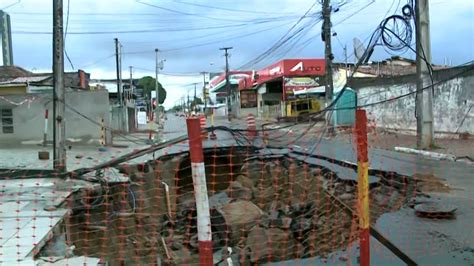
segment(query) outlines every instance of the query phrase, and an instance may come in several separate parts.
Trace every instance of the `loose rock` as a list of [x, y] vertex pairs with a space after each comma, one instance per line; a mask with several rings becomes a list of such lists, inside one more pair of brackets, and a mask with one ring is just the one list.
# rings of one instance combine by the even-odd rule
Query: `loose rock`
[[230, 229], [230, 235], [231, 243], [237, 243], [243, 235], [241, 234], [248, 232], [262, 217], [264, 213], [256, 205], [249, 201], [236, 201], [223, 206], [221, 210], [221, 213], [225, 220], [226, 224]]

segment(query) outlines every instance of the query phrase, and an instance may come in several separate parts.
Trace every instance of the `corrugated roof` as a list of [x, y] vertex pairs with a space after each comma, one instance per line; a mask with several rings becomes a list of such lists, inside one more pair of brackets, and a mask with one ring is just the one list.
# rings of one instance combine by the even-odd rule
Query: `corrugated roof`
[[4, 81], [20, 77], [31, 76], [33, 73], [24, 69], [20, 67], [14, 66], [0, 66], [0, 81]]
[[6, 83], [24, 83], [39, 82], [43, 81], [51, 77], [49, 76], [29, 76], [25, 77], [21, 77], [15, 78], [11, 80], [6, 81], [1, 83], [5, 84]]

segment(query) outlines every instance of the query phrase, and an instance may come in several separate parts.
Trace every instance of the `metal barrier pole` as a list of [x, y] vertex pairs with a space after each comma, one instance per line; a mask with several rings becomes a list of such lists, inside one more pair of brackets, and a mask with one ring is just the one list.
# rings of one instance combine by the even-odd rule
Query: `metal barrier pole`
[[360, 266], [370, 266], [370, 231], [369, 196], [368, 167], [367, 118], [365, 110], [356, 110], [356, 131], [357, 145], [358, 173], [358, 200], [360, 235]]
[[48, 118], [49, 110], [47, 109], [45, 109], [44, 118], [45, 118], [44, 123], [44, 129], [43, 142], [43, 146], [46, 146], [47, 142], [48, 125]]
[[210, 216], [209, 203], [207, 189], [203, 151], [201, 135], [200, 118], [187, 118], [187, 125], [192, 173], [197, 213], [197, 221], [200, 265], [209, 266], [213, 265], [212, 237]]
[[104, 118], [100, 118], [100, 125], [101, 125], [100, 129], [99, 140], [100, 146], [105, 147], [106, 145], [106, 134], [105, 123]]

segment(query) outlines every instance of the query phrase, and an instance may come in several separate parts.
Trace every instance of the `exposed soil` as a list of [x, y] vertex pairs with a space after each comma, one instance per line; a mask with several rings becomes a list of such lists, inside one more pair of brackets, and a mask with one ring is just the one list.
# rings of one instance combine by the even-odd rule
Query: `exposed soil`
[[[224, 261], [228, 255], [228, 247], [232, 249], [231, 259], [239, 261], [242, 265], [327, 255], [337, 250], [347, 247], [358, 238], [357, 195], [357, 182], [339, 177], [327, 168], [303, 163], [287, 157], [275, 158], [252, 158], [252, 152], [239, 150], [215, 150], [206, 152], [206, 172], [211, 211], [212, 234], [215, 257], [221, 256]], [[131, 182], [106, 186], [100, 191], [84, 191], [76, 196], [74, 213], [69, 224], [71, 240], [76, 247], [75, 254], [102, 258], [112, 265], [154, 265], [159, 258], [166, 263], [176, 265], [187, 263], [198, 264], [198, 248], [195, 204], [189, 156], [185, 154], [164, 157], [144, 165], [131, 165], [120, 170], [129, 174]], [[372, 224], [384, 213], [396, 211], [405, 206], [422, 191], [431, 191], [438, 187], [440, 181], [433, 178], [421, 178], [417, 181], [392, 173], [378, 175], [379, 181], [370, 184], [370, 213]]]

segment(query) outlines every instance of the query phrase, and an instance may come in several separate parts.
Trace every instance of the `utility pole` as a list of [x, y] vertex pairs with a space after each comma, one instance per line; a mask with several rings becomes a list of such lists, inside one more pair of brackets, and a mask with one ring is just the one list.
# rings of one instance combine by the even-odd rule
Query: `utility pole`
[[207, 104], [207, 92], [206, 83], [206, 79], [205, 75], [206, 77], [207, 72], [201, 72], [203, 75], [203, 92], [204, 108], [204, 113], [206, 116]]
[[155, 82], [156, 100], [155, 117], [155, 121], [158, 125], [160, 123], [159, 112], [160, 112], [159, 107], [159, 80], [158, 82], [159, 68], [158, 66], [159, 62], [159, 49], [155, 49], [156, 60], [155, 61]]
[[417, 82], [416, 105], [417, 131], [417, 146], [421, 149], [429, 149], [433, 146], [434, 142], [433, 111], [433, 90], [432, 83], [430, 89], [423, 89], [426, 85], [430, 84], [429, 80], [431, 60], [430, 28], [429, 9], [429, 0], [415, 0], [415, 13], [416, 17], [415, 21], [416, 33], [416, 49], [417, 53], [416, 57], [417, 63]]
[[117, 94], [119, 102], [119, 110], [118, 114], [119, 126], [121, 131], [128, 131], [127, 128], [125, 116], [124, 112], [127, 110], [124, 107], [124, 95], [122, 79], [121, 50], [121, 45], [117, 37], [114, 39], [115, 43], [115, 47], [116, 65], [117, 87]]
[[328, 106], [332, 102], [333, 94], [333, 88], [332, 67], [332, 63], [333, 57], [331, 43], [331, 19], [330, 21], [331, 11], [330, 0], [324, 0], [323, 5], [323, 16], [324, 20], [323, 25], [323, 38], [322, 38], [325, 43], [325, 48], [326, 70], [326, 84], [325, 86], [326, 102]]
[[63, 0], [53, 0], [53, 78], [54, 82], [53, 99], [53, 108], [54, 130], [53, 143], [54, 147], [53, 154], [53, 166], [55, 170], [62, 171], [66, 171], [66, 166], [65, 129], [65, 99], [64, 76], [64, 48], [63, 25]]
[[188, 114], [192, 113], [191, 112], [190, 107], [189, 92], [189, 89], [187, 92], [187, 106]]
[[133, 66], [129, 66], [130, 72], [130, 76], [129, 89], [129, 93], [130, 99], [133, 99]]
[[196, 114], [197, 112], [197, 91], [196, 89], [197, 83], [194, 83], [194, 101], [193, 99], [194, 106], [194, 110]]
[[121, 72], [121, 68], [120, 49], [120, 44], [118, 38], [116, 38], [114, 39], [115, 43], [115, 47], [116, 67], [117, 87], [117, 93], [119, 100], [119, 106], [122, 107], [123, 107], [122, 87]]
[[344, 47], [344, 52], [345, 62], [346, 74], [346, 78], [349, 77], [349, 72], [348, 61], [347, 48], [347, 44], [345, 44]]
[[228, 121], [231, 121], [231, 101], [230, 103], [231, 97], [231, 88], [229, 80], [229, 66], [228, 59], [229, 53], [228, 55], [228, 50], [233, 49], [233, 47], [224, 47], [219, 49], [225, 51], [225, 60], [226, 64], [225, 68], [226, 84], [227, 99], [228, 115]]

